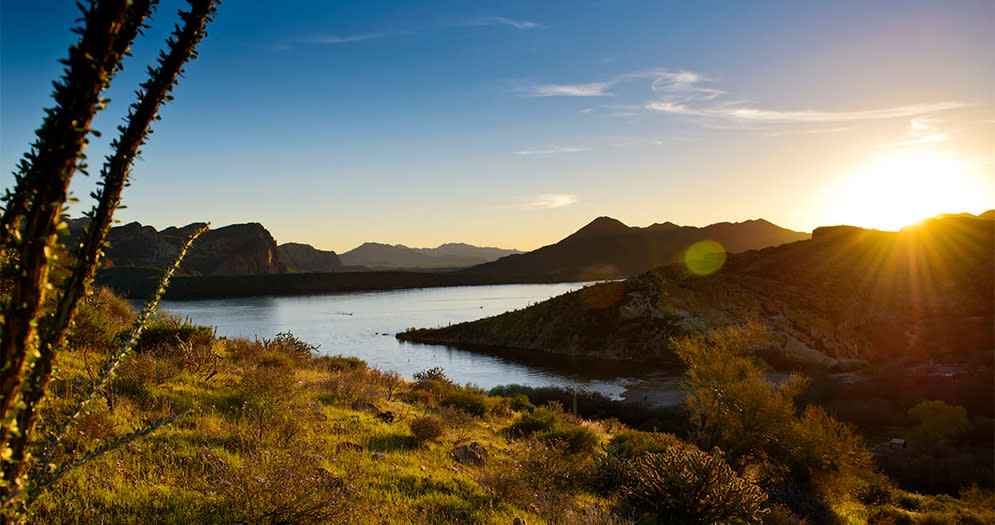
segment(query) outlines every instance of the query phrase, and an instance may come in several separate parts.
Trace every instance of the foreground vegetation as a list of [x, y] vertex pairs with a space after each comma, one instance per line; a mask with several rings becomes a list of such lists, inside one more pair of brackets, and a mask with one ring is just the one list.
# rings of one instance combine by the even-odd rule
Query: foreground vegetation
[[[689, 368], [691, 432], [681, 435], [635, 430], [613, 419], [583, 420], [555, 402], [537, 406], [524, 394], [490, 395], [472, 385], [456, 386], [438, 369], [422, 371], [410, 380], [372, 369], [355, 358], [318, 356], [314, 347], [288, 333], [262, 340], [216, 338], [213, 329], [162, 315], [144, 333], [134, 354], [74, 425], [50, 462], [83, 458], [151, 420], [192, 408], [181, 420], [146, 437], [119, 446], [71, 471], [29, 509], [32, 522], [252, 522], [511, 523], [516, 516], [530, 523], [847, 522], [894, 523], [988, 523], [995, 520], [991, 493], [974, 487], [960, 497], [921, 495], [898, 490], [872, 467], [869, 453], [853, 430], [816, 409], [797, 410], [791, 400], [800, 378], [772, 388], [756, 373], [758, 364], [742, 351], [749, 330], [716, 334], [707, 339], [687, 339], [679, 343]], [[126, 302], [103, 289], [83, 304], [42, 418], [44, 426], [61, 419], [59, 414], [93, 383], [94, 374], [135, 320]]]

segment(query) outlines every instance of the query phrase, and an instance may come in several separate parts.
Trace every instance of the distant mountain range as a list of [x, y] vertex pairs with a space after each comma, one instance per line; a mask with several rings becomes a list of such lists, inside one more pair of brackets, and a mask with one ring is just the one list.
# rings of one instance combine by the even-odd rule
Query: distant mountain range
[[[643, 228], [629, 227], [614, 219], [602, 216], [560, 242], [528, 253], [491, 247], [478, 247], [463, 243], [448, 243], [435, 248], [417, 248], [368, 242], [341, 255], [300, 243], [286, 243], [278, 246], [270, 233], [258, 223], [232, 225], [208, 231], [197, 241], [181, 267], [181, 273], [206, 276], [274, 274], [289, 272], [314, 273], [397, 270], [461, 270], [448, 281], [472, 283], [493, 282], [576, 281], [632, 275], [676, 260], [690, 244], [703, 239], [718, 241], [730, 252], [759, 248], [808, 238], [807, 234], [786, 230], [763, 220], [716, 224], [702, 228], [682, 226], [667, 222]], [[104, 267], [165, 268], [172, 262], [183, 242], [201, 223], [160, 230], [135, 222], [110, 229]], [[72, 238], [66, 244], [72, 247], [83, 231], [88, 219], [69, 220]]]
[[808, 234], [782, 228], [762, 219], [753, 220], [737, 223], [722, 222], [703, 227], [681, 226], [668, 222], [641, 228], [628, 226], [614, 218], [600, 217], [558, 243], [523, 254], [508, 256], [464, 271], [477, 274], [508, 279], [557, 279], [565, 281], [591, 280], [635, 275], [654, 268], [679, 261], [686, 249], [697, 241], [708, 240], [719, 242], [729, 254], [808, 239]]
[[[764, 324], [772, 334], [767, 359], [791, 363], [845, 369], [871, 364], [949, 362], [974, 363], [991, 368], [995, 332], [995, 210], [978, 215], [941, 216], [893, 233], [847, 226], [816, 228], [810, 240], [731, 255], [719, 272], [703, 277], [690, 274], [679, 265], [669, 265], [625, 280], [600, 284], [520, 310], [452, 327], [412, 331], [397, 337], [419, 342], [620, 359], [645, 360], [673, 358], [668, 345], [671, 337], [703, 332], [752, 318]], [[572, 238], [611, 238], [624, 233], [619, 225], [601, 218]]]
[[400, 268], [415, 269], [464, 268], [488, 262], [509, 255], [521, 253], [517, 250], [512, 250], [489, 247], [478, 247], [463, 243], [447, 243], [435, 248], [410, 248], [401, 244], [395, 245], [367, 242], [356, 248], [340, 255], [342, 263], [349, 266], [363, 266], [373, 269], [395, 269]]

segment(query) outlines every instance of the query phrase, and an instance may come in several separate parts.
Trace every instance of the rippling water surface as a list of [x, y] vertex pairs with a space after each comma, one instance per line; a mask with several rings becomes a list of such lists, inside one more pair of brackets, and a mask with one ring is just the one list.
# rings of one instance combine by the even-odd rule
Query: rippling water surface
[[626, 363], [595, 362], [558, 357], [522, 358], [512, 359], [440, 346], [404, 343], [397, 340], [393, 334], [411, 327], [435, 327], [477, 319], [524, 307], [582, 287], [586, 283], [562, 283], [455, 287], [291, 297], [264, 297], [187, 301], [165, 301], [162, 306], [174, 314], [191, 317], [196, 323], [217, 326], [218, 335], [267, 338], [288, 330], [305, 341], [320, 345], [319, 352], [359, 357], [375, 368], [395, 371], [409, 378], [417, 371], [441, 366], [450, 378], [459, 383], [471, 382], [484, 388], [505, 384], [519, 384], [531, 386], [560, 386], [598, 391], [615, 398], [621, 397], [631, 385], [650, 379], [659, 380], [666, 375]]

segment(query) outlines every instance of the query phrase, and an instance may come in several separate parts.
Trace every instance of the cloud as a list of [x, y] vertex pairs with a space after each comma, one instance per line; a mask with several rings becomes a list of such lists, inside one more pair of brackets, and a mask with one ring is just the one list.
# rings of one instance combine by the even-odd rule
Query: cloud
[[548, 149], [536, 150], [524, 150], [513, 152], [516, 155], [540, 155], [562, 153], [568, 153], [581, 152], [586, 150], [586, 148], [574, 147], [553, 147]]
[[485, 16], [466, 20], [456, 25], [464, 27], [476, 27], [500, 25], [506, 25], [521, 30], [534, 29], [539, 25], [531, 21], [517, 20], [499, 16]]
[[958, 102], [943, 102], [927, 104], [916, 104], [884, 108], [840, 112], [809, 110], [790, 111], [731, 105], [720, 105], [708, 107], [693, 107], [687, 104], [668, 101], [650, 102], [646, 108], [667, 113], [739, 121], [763, 123], [812, 123], [845, 122], [890, 119], [916, 116], [965, 107], [965, 104]]
[[919, 118], [910, 120], [909, 128], [906, 134], [907, 140], [891, 143], [877, 144], [876, 148], [900, 148], [912, 146], [918, 146], [938, 144], [950, 140], [950, 136], [939, 132], [931, 123], [931, 119]]
[[577, 202], [576, 195], [568, 194], [542, 194], [527, 199], [522, 207], [536, 209], [552, 209], [570, 206]]
[[[332, 45], [378, 39], [424, 32], [433, 28], [423, 27], [407, 30], [363, 33], [348, 35], [326, 34], [317, 34], [298, 38], [293, 41], [300, 44], [319, 44]], [[520, 30], [532, 29], [538, 27], [536, 23], [529, 21], [517, 20], [499, 16], [485, 16], [443, 25], [442, 28], [451, 27], [477, 27], [503, 25], [513, 27]], [[285, 43], [275, 46], [279, 49], [286, 50], [291, 46]]]
[[592, 96], [608, 96], [613, 95], [605, 90], [613, 85], [609, 82], [597, 82], [599, 83], [577, 84], [535, 84], [525, 86], [521, 89], [531, 96], [543, 97], [558, 96], [591, 97]]
[[376, 39], [399, 35], [408, 33], [409, 32], [391, 32], [369, 33], [350, 35], [317, 34], [299, 39], [298, 42], [312, 44], [338, 44]]
[[[828, 111], [816, 109], [789, 110], [756, 106], [734, 98], [726, 91], [714, 86], [714, 82], [701, 73], [685, 70], [649, 69], [622, 74], [604, 81], [572, 84], [542, 83], [525, 84], [518, 89], [529, 96], [542, 97], [556, 96], [597, 97], [615, 96], [614, 89], [622, 84], [641, 82], [649, 84], [649, 101], [642, 103], [638, 110], [707, 119], [709, 125], [722, 121], [740, 125], [747, 124], [761, 125], [776, 124], [835, 124], [888, 119], [922, 117], [934, 113], [962, 108], [968, 104], [957, 101], [945, 101], [846, 111]], [[940, 135], [924, 135], [915, 137], [917, 143], [942, 140]], [[614, 116], [633, 116], [629, 109]]]
[[687, 71], [647, 70], [619, 75], [607, 81], [575, 84], [548, 84], [534, 83], [523, 86], [520, 90], [531, 96], [614, 96], [609, 90], [617, 85], [635, 80], [649, 80], [653, 91], [671, 93], [683, 92], [692, 93], [699, 98], [704, 99], [714, 98], [722, 94], [721, 90], [696, 86], [704, 79], [700, 74]]

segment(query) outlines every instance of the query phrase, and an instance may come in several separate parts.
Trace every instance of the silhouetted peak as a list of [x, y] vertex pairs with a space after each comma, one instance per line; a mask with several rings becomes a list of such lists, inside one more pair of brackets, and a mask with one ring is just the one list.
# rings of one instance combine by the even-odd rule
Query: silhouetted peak
[[655, 223], [645, 228], [646, 230], [653, 231], [661, 231], [672, 230], [682, 228], [681, 226], [669, 221], [662, 223]]
[[629, 232], [631, 228], [618, 220], [610, 217], [603, 216], [597, 218], [564, 240], [611, 236]]

